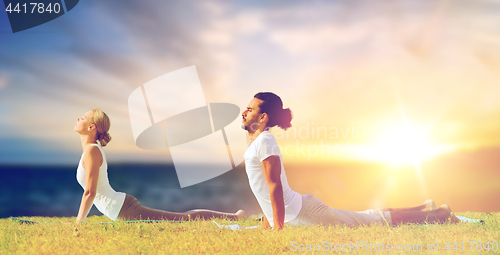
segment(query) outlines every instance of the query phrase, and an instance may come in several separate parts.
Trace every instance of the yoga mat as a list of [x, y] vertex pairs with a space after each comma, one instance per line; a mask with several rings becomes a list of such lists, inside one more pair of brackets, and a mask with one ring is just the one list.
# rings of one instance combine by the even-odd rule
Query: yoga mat
[[[183, 221], [165, 220], [134, 220], [130, 221], [116, 221], [116, 222], [131, 223], [135, 223], [144, 222], [148, 223], [161, 222], [183, 223], [188, 221]], [[59, 223], [54, 223], [40, 222], [22, 219], [14, 217], [9, 218], [13, 221], [17, 221], [21, 224], [57, 224]], [[89, 223], [85, 223], [85, 222], [81, 224], [110, 224], [115, 222], [106, 222]], [[214, 221], [212, 222], [216, 223], [219, 227], [223, 225], [220, 225]], [[232, 223], [236, 223], [238, 221], [231, 221]], [[230, 226], [237, 226], [235, 225], [227, 225]], [[243, 221], [241, 222], [245, 222], [247, 221]]]
[[[118, 222], [129, 223], [134, 223], [143, 222], [150, 223], [159, 222], [163, 222], [182, 223], [187, 221], [162, 220], [133, 220], [131, 221], [120, 221]], [[13, 221], [17, 221], [21, 224], [57, 224], [59, 223], [54, 223], [40, 222], [22, 219], [14, 217], [10, 217], [11, 220]], [[105, 222], [89, 223], [85, 223], [85, 222], [81, 224], [110, 224], [115, 222]]]
[[[260, 225], [252, 226], [244, 228], [240, 225], [236, 224], [232, 225], [223, 225], [219, 224], [213, 220], [214, 223], [220, 228], [226, 228], [234, 231], [236, 230], [240, 231], [238, 230], [254, 229], [260, 227]], [[485, 223], [484, 220], [480, 219], [473, 219], [462, 216], [455, 215], [458, 219], [465, 223], [479, 223], [483, 224]], [[399, 225], [392, 225], [393, 227], [397, 227]], [[421, 225], [424, 226], [426, 225]]]
[[[214, 223], [220, 228], [226, 228], [234, 231], [237, 230], [241, 230], [254, 229], [260, 227], [260, 225], [257, 225], [243, 228], [242, 226], [237, 224], [229, 225], [223, 225], [219, 224], [213, 220]], [[148, 223], [159, 222], [163, 222], [182, 223], [187, 221], [182, 221], [160, 220], [134, 220], [132, 221], [121, 221], [119, 222], [128, 223], [135, 223], [144, 222]], [[57, 224], [55, 223], [39, 222], [35, 221], [27, 220], [14, 217], [10, 217], [12, 221], [17, 221], [21, 224]], [[462, 216], [460, 216], [456, 215], [457, 218], [463, 222], [468, 223], [478, 223], [485, 224], [484, 220], [480, 219], [473, 219]], [[96, 223], [81, 223], [84, 224], [109, 224], [114, 222], [98, 222]]]
[[478, 223], [485, 224], [484, 220], [480, 219], [473, 219], [462, 216], [455, 215], [457, 218], [463, 222], [470, 223]]
[[243, 228], [242, 226], [237, 224], [231, 225], [221, 225], [216, 222], [213, 220], [214, 223], [220, 228], [227, 228], [234, 231], [235, 230], [252, 229], [254, 229], [260, 227], [260, 225], [252, 226]]

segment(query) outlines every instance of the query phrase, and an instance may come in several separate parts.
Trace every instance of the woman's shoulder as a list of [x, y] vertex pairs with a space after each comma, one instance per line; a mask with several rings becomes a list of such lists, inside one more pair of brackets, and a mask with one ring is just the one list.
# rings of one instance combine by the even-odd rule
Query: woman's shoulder
[[84, 151], [84, 155], [86, 155], [90, 157], [101, 157], [102, 159], [102, 152], [100, 147], [96, 144], [91, 144], [85, 148]]
[[97, 164], [98, 168], [99, 167], [103, 164], [105, 158], [99, 147], [91, 144], [84, 148], [84, 152], [82, 160], [82, 164], [85, 169], [87, 166]]

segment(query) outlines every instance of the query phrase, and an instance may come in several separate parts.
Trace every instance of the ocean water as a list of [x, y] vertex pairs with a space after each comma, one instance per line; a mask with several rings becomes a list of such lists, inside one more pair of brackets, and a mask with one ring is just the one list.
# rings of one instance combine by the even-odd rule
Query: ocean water
[[[234, 212], [241, 209], [253, 214], [260, 212], [259, 206], [250, 189], [243, 163], [235, 169], [208, 181], [181, 189], [177, 177], [174, 167], [170, 165], [118, 164], [109, 164], [108, 175], [111, 185], [115, 190], [132, 195], [143, 205], [156, 209], [179, 212], [195, 209], [208, 209], [229, 212]], [[78, 211], [84, 189], [76, 181], [76, 166], [45, 166], [41, 167], [29, 166], [0, 166], [0, 218], [24, 216], [38, 216], [63, 217], [76, 216]], [[94, 206], [88, 215], [102, 215]]]

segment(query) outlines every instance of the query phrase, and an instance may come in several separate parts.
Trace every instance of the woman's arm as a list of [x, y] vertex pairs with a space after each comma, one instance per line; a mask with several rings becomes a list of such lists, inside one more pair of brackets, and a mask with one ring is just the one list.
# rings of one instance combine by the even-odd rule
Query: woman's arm
[[262, 219], [262, 227], [263, 229], [267, 229], [271, 227], [268, 220], [266, 216], [264, 215]]
[[82, 198], [78, 215], [76, 219], [77, 223], [83, 222], [86, 218], [93, 204], [93, 201], [96, 195], [97, 184], [99, 173], [99, 169], [102, 164], [102, 156], [99, 148], [94, 146], [90, 146], [89, 150], [85, 154], [82, 163], [86, 171], [86, 175], [85, 190]]
[[285, 209], [284, 204], [283, 192], [280, 175], [281, 175], [281, 164], [279, 156], [274, 155], [269, 157], [261, 162], [266, 180], [269, 186], [271, 202], [273, 211], [273, 215], [274, 229], [279, 230], [283, 228], [284, 224]]

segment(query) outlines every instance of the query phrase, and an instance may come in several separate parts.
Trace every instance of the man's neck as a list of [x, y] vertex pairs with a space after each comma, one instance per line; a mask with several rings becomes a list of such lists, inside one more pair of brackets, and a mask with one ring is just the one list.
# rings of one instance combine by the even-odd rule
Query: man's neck
[[258, 129], [254, 132], [252, 132], [248, 131], [248, 133], [252, 142], [259, 136], [262, 132], [267, 131], [270, 129], [266, 127], [267, 128], [260, 128]]

